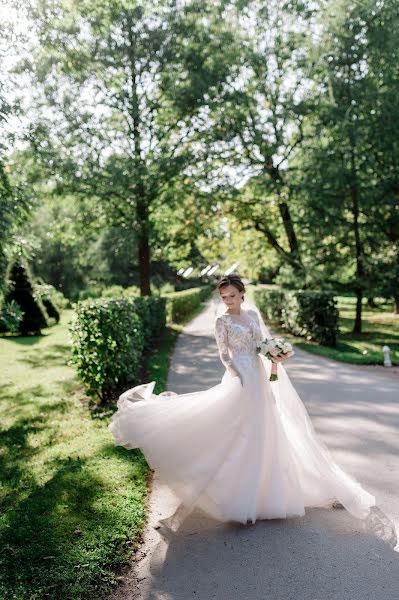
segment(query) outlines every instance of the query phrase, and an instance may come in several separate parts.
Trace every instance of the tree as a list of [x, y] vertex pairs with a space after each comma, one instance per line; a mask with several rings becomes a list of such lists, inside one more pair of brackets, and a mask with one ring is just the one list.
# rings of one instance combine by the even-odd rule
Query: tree
[[267, 244], [274, 249], [281, 261], [290, 264], [294, 270], [303, 275], [304, 268], [294, 212], [289, 161], [292, 155], [302, 144], [306, 105], [303, 101], [306, 89], [302, 65], [305, 46], [303, 35], [308, 23], [309, 13], [302, 3], [302, 12], [298, 13], [295, 3], [272, 1], [266, 4], [255, 1], [230, 3], [231, 22], [241, 48], [230, 66], [230, 73], [221, 87], [218, 103], [214, 103], [209, 122], [203, 132], [213, 149], [215, 177], [220, 178], [220, 172], [225, 172], [228, 185], [237, 186], [243, 193], [237, 190], [228, 197], [226, 203], [220, 203], [221, 215], [233, 214], [238, 221], [252, 227], [263, 235]]
[[[314, 46], [313, 52], [316, 57], [315, 80], [320, 91], [311, 120], [311, 133], [298, 157], [304, 168], [300, 173], [303, 203], [315, 223], [314, 247], [316, 256], [321, 254], [335, 271], [335, 277], [356, 293], [357, 299], [354, 332], [361, 332], [362, 299], [365, 294], [375, 292], [377, 256], [381, 257], [380, 266], [387, 268], [389, 263], [384, 256], [392, 255], [392, 243], [398, 243], [398, 219], [394, 208], [397, 203], [398, 173], [395, 167], [397, 160], [397, 130], [387, 127], [388, 112], [395, 108], [398, 113], [397, 94], [398, 68], [391, 52], [398, 47], [392, 38], [397, 38], [398, 15], [391, 8], [368, 2], [354, 4], [348, 1], [326, 5], [322, 4], [321, 33]], [[383, 76], [381, 65], [389, 63], [387, 73]]]
[[32, 334], [40, 334], [40, 330], [48, 325], [48, 316], [40, 297], [35, 296], [32, 276], [28, 267], [24, 262], [16, 261], [10, 268], [8, 278], [12, 284], [6, 293], [4, 301], [6, 305], [15, 301], [23, 312], [23, 317], [19, 325], [19, 332], [23, 335]]
[[141, 292], [144, 296], [150, 294], [150, 269], [152, 236], [151, 217], [152, 208], [181, 176], [187, 166], [196, 159], [191, 145], [191, 125], [227, 72], [224, 61], [216, 61], [212, 51], [229, 52], [234, 35], [215, 18], [218, 9], [212, 5], [194, 2], [184, 4], [162, 1], [153, 3], [122, 0], [70, 2], [39, 0], [32, 13], [40, 46], [32, 54], [33, 58], [20, 66], [20, 70], [31, 73], [41, 89], [43, 106], [50, 106], [54, 116], [50, 123], [41, 118], [31, 131], [30, 140], [38, 156], [45, 160], [53, 181], [55, 192], [64, 193], [66, 189], [99, 203], [94, 214], [105, 214], [110, 225], [135, 230], [137, 238], [137, 255]]
[[[11, 91], [15, 84], [4, 66], [0, 74], [0, 221], [1, 225], [0, 230], [0, 298], [7, 288], [6, 274], [8, 259], [7, 250], [12, 240], [16, 227], [27, 215], [29, 204], [23, 189], [12, 178], [12, 168], [8, 161], [9, 147], [13, 140], [13, 136], [7, 126], [11, 116], [18, 114], [19, 110], [18, 102], [11, 99]], [[14, 46], [12, 25], [4, 21], [0, 26], [0, 58], [4, 59]]]

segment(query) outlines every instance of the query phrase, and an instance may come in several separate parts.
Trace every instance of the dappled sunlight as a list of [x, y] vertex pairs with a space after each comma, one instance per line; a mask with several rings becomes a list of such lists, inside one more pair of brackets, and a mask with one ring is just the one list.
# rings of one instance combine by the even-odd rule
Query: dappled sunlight
[[45, 588], [52, 597], [73, 597], [75, 587], [82, 576], [94, 594], [98, 588], [98, 573], [101, 568], [104, 579], [113, 579], [116, 569], [126, 563], [129, 548], [145, 518], [142, 499], [145, 495], [148, 466], [139, 451], [132, 453], [114, 447], [100, 419], [108, 419], [109, 413], [92, 418], [82, 388], [72, 368], [67, 365], [70, 353], [64, 318], [61, 323], [50, 330], [48, 336], [33, 339], [35, 350], [32, 354], [32, 338], [21, 338], [29, 343], [10, 344], [8, 339], [0, 338], [0, 352], [5, 368], [6, 381], [0, 384], [0, 408], [2, 412], [2, 429], [0, 433], [0, 468], [2, 487], [0, 495], [0, 512], [5, 515], [0, 534], [0, 544], [6, 550], [2, 566], [8, 572], [3, 584], [15, 593]]

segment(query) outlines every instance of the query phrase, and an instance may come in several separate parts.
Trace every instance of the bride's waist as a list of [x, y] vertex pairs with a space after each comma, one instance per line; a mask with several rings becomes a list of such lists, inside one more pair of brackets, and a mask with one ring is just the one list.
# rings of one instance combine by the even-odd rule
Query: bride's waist
[[255, 352], [257, 351], [250, 352], [246, 351], [247, 352], [233, 352], [232, 355], [232, 359], [235, 361], [249, 361], [247, 360], [253, 361], [257, 360], [258, 356], [259, 355]]

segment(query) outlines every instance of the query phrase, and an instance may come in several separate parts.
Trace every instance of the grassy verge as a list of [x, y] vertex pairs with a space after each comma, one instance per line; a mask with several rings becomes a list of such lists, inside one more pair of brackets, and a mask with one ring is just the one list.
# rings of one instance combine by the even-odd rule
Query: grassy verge
[[0, 390], [1, 432], [0, 472], [1, 476], [0, 505], [1, 570], [0, 597], [18, 599], [96, 597], [113, 583], [116, 569], [125, 564], [137, 541], [145, 520], [144, 500], [147, 493], [146, 483], [148, 468], [140, 451], [129, 452], [114, 446], [107, 430], [105, 415], [91, 414], [85, 397], [72, 369], [67, 364], [69, 353], [67, 325], [72, 311], [64, 311], [60, 324], [44, 331], [43, 337], [0, 338], [0, 360], [3, 367]]
[[355, 316], [356, 300], [355, 296], [337, 296], [340, 317], [339, 322], [339, 333], [336, 348], [331, 348], [290, 334], [277, 323], [268, 323], [273, 331], [277, 334], [283, 335], [297, 347], [312, 353], [344, 362], [355, 364], [383, 364], [382, 346], [386, 345], [390, 346], [392, 364], [399, 365], [399, 315], [394, 314], [393, 302], [383, 300], [379, 301], [377, 307], [373, 308], [368, 307], [365, 299], [362, 314], [362, 334], [352, 334]]
[[[113, 407], [89, 409], [90, 400], [86, 397], [73, 369], [67, 363], [70, 351], [67, 326], [73, 311], [65, 310], [58, 325], [43, 331], [43, 337], [0, 338], [0, 421], [0, 598], [17, 600], [51, 598], [66, 600], [101, 597], [116, 585], [121, 568], [129, 563], [134, 552], [140, 544], [147, 513], [148, 482], [150, 470], [141, 451], [115, 447], [107, 427]], [[166, 389], [169, 361], [175, 342], [185, 323], [176, 325], [169, 323], [161, 347], [149, 358], [148, 381], [157, 380], [156, 392]]]

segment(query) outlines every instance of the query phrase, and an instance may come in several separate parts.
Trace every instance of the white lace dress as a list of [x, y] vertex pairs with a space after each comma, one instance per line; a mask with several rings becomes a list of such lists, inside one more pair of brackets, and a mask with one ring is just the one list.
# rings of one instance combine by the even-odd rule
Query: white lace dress
[[376, 499], [335, 463], [326, 446], [318, 439], [306, 409], [292, 385], [282, 364], [278, 365], [278, 382], [268, 382], [272, 362], [256, 353], [257, 342], [263, 338], [257, 312], [249, 310], [237, 315], [223, 314], [215, 320], [215, 335], [223, 365], [241, 375], [235, 378], [227, 369], [218, 385], [196, 392], [170, 396], [160, 396], [153, 393], [155, 382], [144, 384], [127, 391], [118, 399], [118, 408], [109, 426], [117, 444], [130, 448], [141, 448], [148, 462], [160, 479], [170, 487], [186, 508], [192, 509], [197, 506], [218, 520], [246, 523], [258, 519], [284, 518], [304, 515], [306, 506], [330, 506], [337, 499], [356, 517], [365, 518]]

